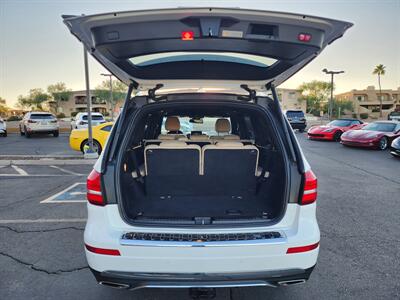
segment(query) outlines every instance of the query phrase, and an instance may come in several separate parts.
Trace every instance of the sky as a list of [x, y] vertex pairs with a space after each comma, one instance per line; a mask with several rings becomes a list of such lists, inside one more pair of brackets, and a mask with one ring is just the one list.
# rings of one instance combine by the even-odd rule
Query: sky
[[[301, 83], [313, 80], [330, 80], [321, 70], [325, 68], [333, 70], [345, 70], [344, 74], [335, 77], [336, 93], [344, 92], [354, 89], [363, 89], [370, 85], [377, 85], [377, 77], [371, 74], [375, 65], [382, 64], [386, 65], [386, 74], [382, 79], [382, 89], [397, 89], [400, 85], [400, 0], [356, 0], [270, 1], [247, 0], [243, 1], [211, 1], [129, 0], [102, 1], [50, 0], [46, 1], [30, 0], [0, 0], [0, 97], [6, 99], [9, 106], [15, 105], [18, 95], [25, 95], [33, 88], [45, 88], [50, 84], [64, 81], [69, 89], [80, 90], [85, 88], [82, 45], [69, 32], [61, 19], [61, 14], [90, 14], [117, 11], [177, 7], [193, 7], [197, 6], [208, 7], [235, 7], [299, 13], [331, 18], [353, 22], [354, 26], [347, 31], [343, 37], [329, 46], [311, 63], [280, 87], [297, 88]], [[96, 87], [104, 78], [100, 74], [106, 72], [94, 59], [90, 58], [90, 87]]]

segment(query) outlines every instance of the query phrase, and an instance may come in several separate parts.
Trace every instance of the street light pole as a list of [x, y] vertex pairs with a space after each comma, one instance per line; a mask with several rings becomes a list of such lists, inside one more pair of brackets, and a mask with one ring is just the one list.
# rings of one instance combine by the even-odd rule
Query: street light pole
[[102, 77], [103, 76], [109, 77], [110, 83], [110, 96], [111, 112], [111, 117], [113, 121], [114, 119], [114, 111], [113, 94], [112, 78], [112, 74], [109, 74], [101, 73]]
[[328, 117], [330, 121], [332, 117], [333, 105], [333, 97], [334, 79], [334, 75], [336, 74], [340, 74], [345, 72], [343, 71], [329, 71], [325, 68], [321, 71], [323, 72], [331, 75], [331, 92], [330, 99], [328, 107]]
[[89, 148], [85, 151], [84, 156], [85, 154], [85, 158], [96, 158], [98, 154], [94, 151], [93, 146], [92, 124], [92, 120], [91, 109], [92, 107], [90, 91], [89, 77], [88, 56], [86, 48], [84, 44], [83, 49], [84, 47], [84, 68], [85, 72], [86, 94], [87, 105], [88, 121], [88, 140]]

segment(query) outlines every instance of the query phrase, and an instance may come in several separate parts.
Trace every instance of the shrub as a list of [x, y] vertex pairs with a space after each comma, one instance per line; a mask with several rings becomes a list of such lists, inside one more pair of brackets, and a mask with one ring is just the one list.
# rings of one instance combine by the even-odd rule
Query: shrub
[[9, 121], [19, 121], [23, 119], [19, 116], [11, 116], [6, 120]]
[[74, 117], [79, 113], [75, 111], [76, 112], [71, 112], [71, 117]]
[[60, 118], [64, 118], [67, 116], [63, 113], [58, 113], [57, 116], [57, 118], [62, 119]]
[[368, 113], [360, 113], [360, 118], [363, 119], [367, 119], [368, 117]]

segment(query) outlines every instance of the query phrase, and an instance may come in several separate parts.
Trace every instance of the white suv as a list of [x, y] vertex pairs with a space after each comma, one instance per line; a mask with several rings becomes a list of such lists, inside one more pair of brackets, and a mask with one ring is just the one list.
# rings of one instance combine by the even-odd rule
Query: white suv
[[[88, 115], [87, 111], [82, 113], [78, 113], [75, 117], [71, 122], [71, 129], [78, 129], [87, 128], [88, 124]], [[104, 117], [101, 113], [93, 112], [91, 113], [92, 117], [92, 126], [96, 126], [106, 122], [105, 118]]]
[[59, 124], [57, 118], [53, 114], [46, 112], [27, 112], [24, 116], [20, 122], [19, 127], [20, 135], [29, 138], [36, 133], [42, 133], [53, 134], [54, 138], [59, 136]]
[[[199, 288], [288, 285], [306, 282], [317, 261], [320, 237], [316, 214], [317, 180], [301, 151], [292, 129], [282, 113], [275, 88], [309, 62], [329, 44], [341, 36], [353, 24], [329, 19], [285, 13], [219, 8], [181, 8], [164, 10], [123, 12], [90, 16], [64, 16], [65, 24], [99, 62], [129, 87], [124, 107], [112, 131], [105, 148], [87, 180], [88, 218], [84, 234], [86, 256], [90, 267], [98, 282], [112, 287], [134, 289], [147, 287], [158, 288]], [[183, 121], [194, 125], [190, 132], [180, 126]]]

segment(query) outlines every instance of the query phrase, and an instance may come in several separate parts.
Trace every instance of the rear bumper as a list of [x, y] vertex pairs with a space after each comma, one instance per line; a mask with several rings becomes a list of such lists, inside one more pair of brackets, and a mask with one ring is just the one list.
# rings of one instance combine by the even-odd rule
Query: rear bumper
[[305, 123], [290, 123], [290, 124], [293, 129], [297, 129], [304, 130], [307, 126], [307, 124]]
[[282, 285], [290, 285], [303, 283], [309, 279], [310, 275], [314, 268], [314, 266], [307, 269], [293, 269], [273, 271], [248, 273], [217, 274], [197, 273], [193, 274], [189, 273], [138, 273], [128, 272], [106, 271], [101, 272], [91, 269], [91, 270], [99, 284], [117, 288], [124, 288], [134, 290], [144, 288], [212, 288], [235, 287], [264, 286], [276, 287]]
[[59, 126], [45, 126], [41, 127], [27, 127], [27, 131], [33, 133], [51, 133], [57, 131], [59, 131]]

